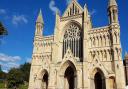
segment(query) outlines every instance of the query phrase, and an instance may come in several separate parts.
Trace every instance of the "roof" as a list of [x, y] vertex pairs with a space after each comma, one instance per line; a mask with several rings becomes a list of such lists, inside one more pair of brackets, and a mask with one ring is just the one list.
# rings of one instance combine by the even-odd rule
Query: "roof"
[[41, 9], [40, 8], [39, 14], [37, 18], [36, 22], [43, 23], [44, 25], [44, 22]]
[[81, 6], [76, 0], [72, 0], [70, 4], [68, 6], [63, 15], [63, 17], [71, 16], [74, 15], [79, 14], [83, 12], [83, 8]]

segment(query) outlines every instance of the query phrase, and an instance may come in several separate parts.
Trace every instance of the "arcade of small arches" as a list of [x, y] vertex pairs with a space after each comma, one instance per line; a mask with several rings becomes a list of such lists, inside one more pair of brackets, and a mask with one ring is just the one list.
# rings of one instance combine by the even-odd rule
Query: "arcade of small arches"
[[[59, 78], [61, 78], [63, 82], [62, 85], [64, 89], [75, 89], [77, 88], [78, 80], [77, 82], [78, 78], [78, 73], [76, 72], [78, 72], [75, 66], [72, 62], [68, 60], [69, 61], [67, 61], [63, 64], [61, 68], [63, 68], [59, 71], [58, 75], [59, 73], [61, 77]], [[106, 85], [108, 85], [107, 83], [109, 82], [109, 85], [110, 89], [115, 89], [115, 78], [114, 76], [110, 76], [109, 79], [108, 81], [108, 79], [100, 68], [95, 68], [92, 72], [90, 76], [90, 81], [91, 83], [90, 87], [91, 85], [91, 89], [108, 89], [105, 87], [109, 87]], [[49, 89], [49, 74], [47, 70], [45, 69], [44, 68], [43, 72], [39, 73], [42, 74], [39, 76], [43, 79], [40, 79], [41, 85], [41, 89]]]
[[112, 61], [112, 57], [115, 52], [115, 56], [116, 55], [119, 57], [117, 58], [121, 60], [120, 56], [121, 58], [121, 51], [123, 51], [119, 48], [114, 48], [116, 49], [100, 49], [96, 50], [98, 49], [93, 49], [89, 51], [89, 59], [95, 59], [93, 58], [97, 57], [101, 60], [99, 61]]
[[[99, 33], [94, 35], [90, 35], [89, 40], [89, 47], [92, 48], [97, 47], [101, 47], [112, 46], [112, 43], [116, 44], [120, 43], [120, 38], [119, 33], [115, 32], [114, 31], [113, 35], [110, 34], [112, 33], [104, 32], [104, 34], [99, 34]], [[112, 38], [113, 38], [115, 39], [113, 40]], [[113, 36], [115, 37], [111, 37]]]

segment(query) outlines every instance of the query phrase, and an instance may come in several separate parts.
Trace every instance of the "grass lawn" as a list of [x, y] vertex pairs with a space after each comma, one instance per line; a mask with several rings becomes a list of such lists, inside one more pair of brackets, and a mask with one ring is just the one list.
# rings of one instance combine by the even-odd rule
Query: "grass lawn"
[[1, 82], [0, 83], [0, 89], [3, 89], [5, 86], [5, 84]]
[[[20, 85], [18, 89], [28, 89], [28, 84], [24, 84], [26, 85]], [[5, 88], [5, 84], [1, 82], [0, 83], [0, 89], [6, 89], [8, 89], [6, 88]], [[11, 89], [11, 88], [7, 88], [9, 89]]]
[[20, 84], [19, 89], [28, 89], [28, 85], [21, 85]]

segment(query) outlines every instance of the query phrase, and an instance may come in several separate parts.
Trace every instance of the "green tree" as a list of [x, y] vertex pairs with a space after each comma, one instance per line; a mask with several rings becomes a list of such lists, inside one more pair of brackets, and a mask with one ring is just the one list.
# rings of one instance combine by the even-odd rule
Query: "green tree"
[[7, 75], [7, 74], [2, 71], [0, 71], [0, 79], [1, 79], [5, 80]]
[[20, 69], [23, 73], [23, 77], [24, 81], [29, 82], [30, 69], [31, 65], [30, 63], [26, 63], [20, 66]]
[[8, 89], [9, 88], [19, 87], [19, 85], [24, 85], [26, 81], [27, 83], [29, 80], [30, 66], [32, 65], [30, 63], [26, 63], [22, 65], [21, 64], [19, 68], [12, 68], [8, 73], [7, 80], [8, 84], [7, 82]]
[[1, 22], [0, 23], [0, 36], [7, 35], [9, 33], [7, 31]]
[[12, 68], [9, 72], [7, 78], [8, 84], [7, 82], [7, 87], [10, 88], [17, 87], [21, 84], [23, 84], [23, 74], [21, 70], [17, 68]]

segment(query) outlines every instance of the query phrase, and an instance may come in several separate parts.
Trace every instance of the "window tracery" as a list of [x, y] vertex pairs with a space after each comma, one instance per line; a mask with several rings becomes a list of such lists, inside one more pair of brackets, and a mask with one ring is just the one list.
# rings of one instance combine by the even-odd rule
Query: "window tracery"
[[73, 23], [69, 24], [66, 28], [63, 41], [63, 58], [68, 48], [70, 48], [74, 56], [74, 57], [78, 57], [81, 58], [82, 56], [82, 33], [79, 25], [75, 24], [76, 23]]

